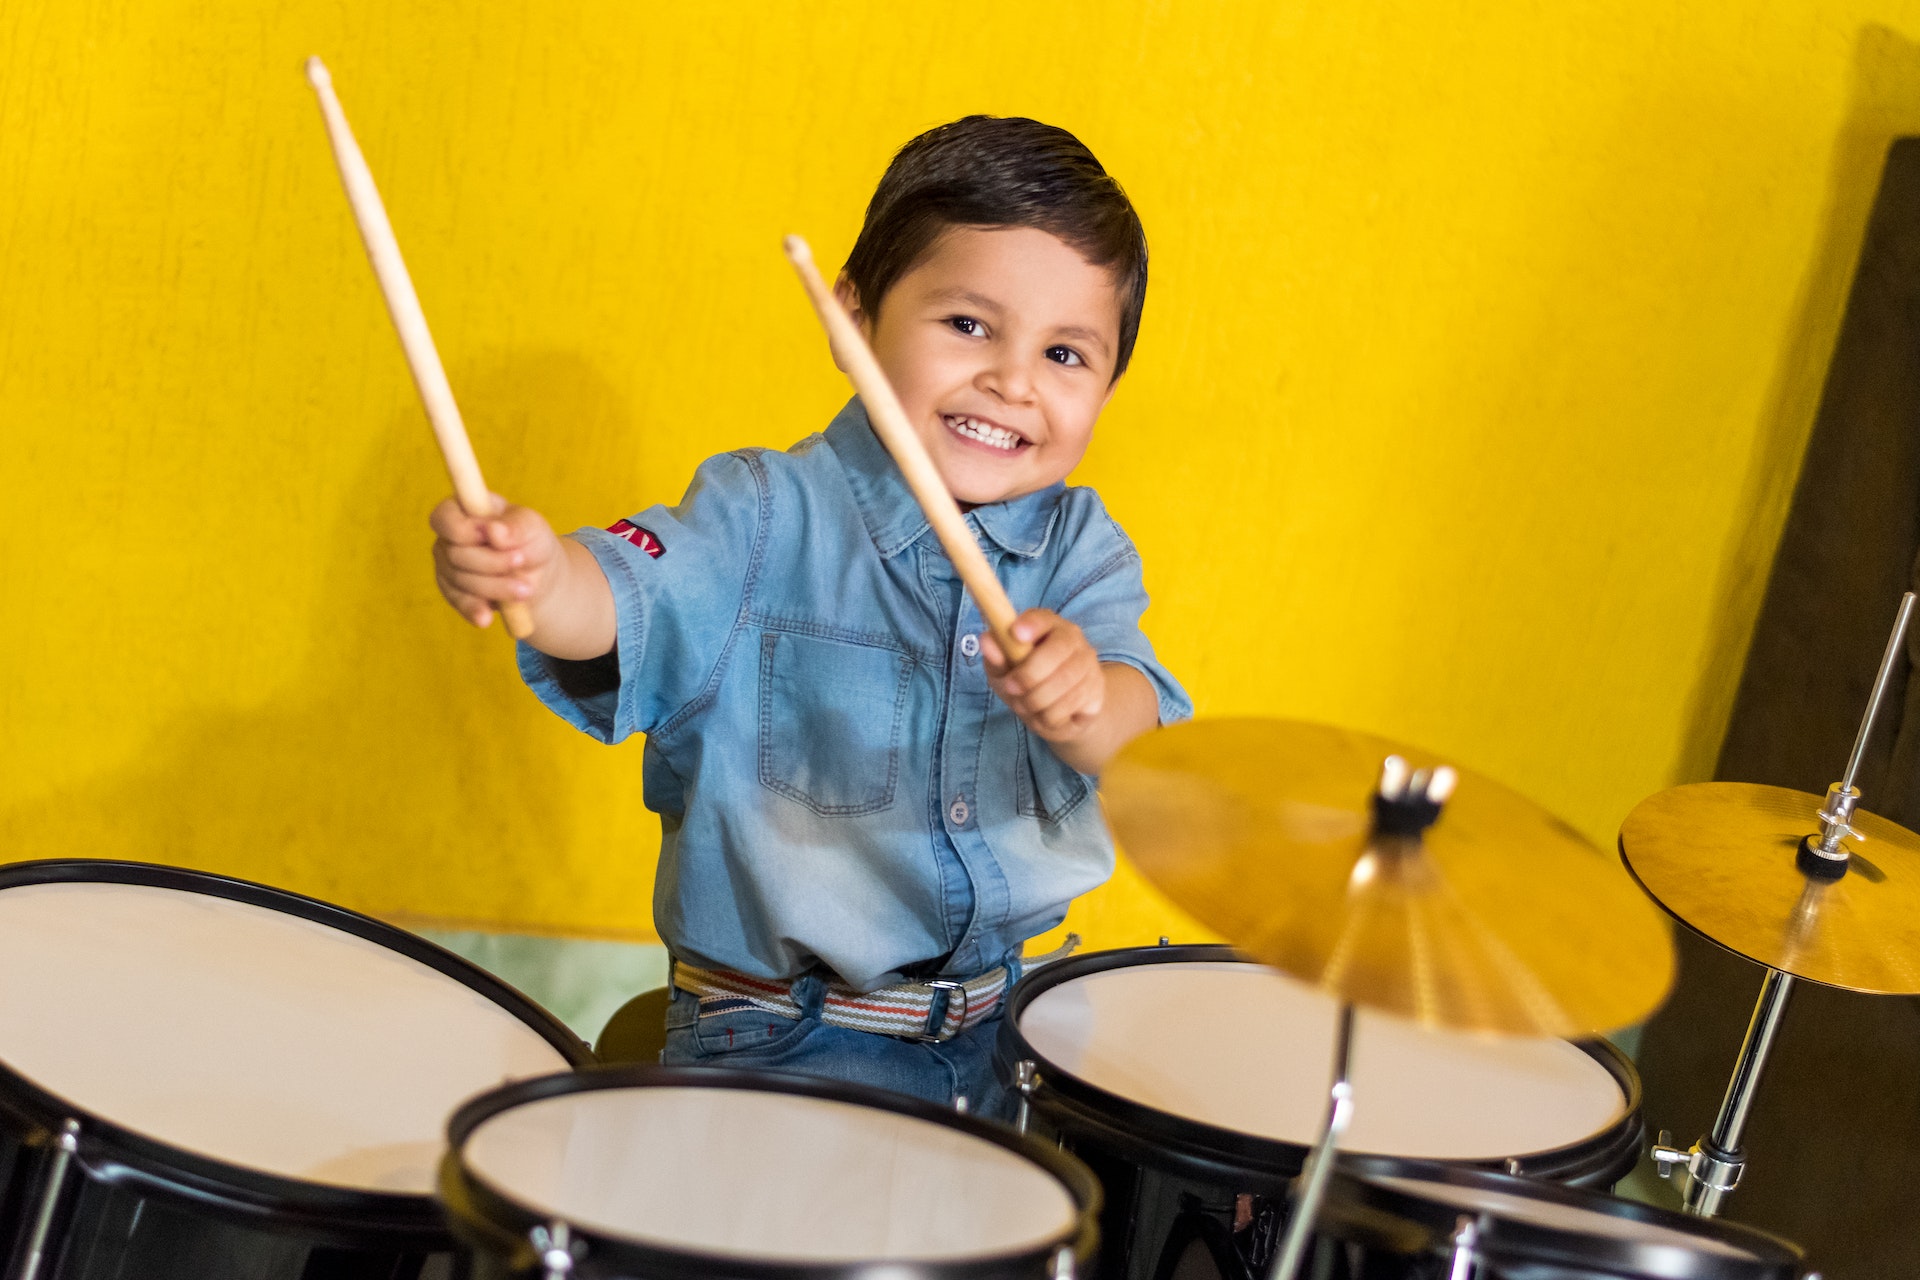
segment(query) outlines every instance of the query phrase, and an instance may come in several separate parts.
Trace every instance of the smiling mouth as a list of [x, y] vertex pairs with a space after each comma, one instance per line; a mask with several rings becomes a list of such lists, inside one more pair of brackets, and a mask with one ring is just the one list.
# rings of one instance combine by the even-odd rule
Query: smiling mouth
[[1031, 443], [1017, 433], [986, 421], [968, 416], [942, 414], [940, 418], [948, 430], [964, 439], [1007, 454], [1014, 453]]

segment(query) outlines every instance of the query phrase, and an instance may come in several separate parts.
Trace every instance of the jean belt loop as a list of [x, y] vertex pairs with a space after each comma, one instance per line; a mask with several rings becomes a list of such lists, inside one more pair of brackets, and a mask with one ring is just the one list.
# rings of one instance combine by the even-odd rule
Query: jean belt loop
[[800, 1018], [818, 1018], [822, 1011], [828, 983], [825, 975], [817, 970], [809, 970], [793, 980], [790, 986], [790, 996], [799, 1009]]

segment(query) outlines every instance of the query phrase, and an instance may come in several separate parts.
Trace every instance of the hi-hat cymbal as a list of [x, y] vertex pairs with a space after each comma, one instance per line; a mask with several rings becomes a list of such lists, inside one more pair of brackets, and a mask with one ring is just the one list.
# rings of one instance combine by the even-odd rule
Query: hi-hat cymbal
[[1102, 775], [1103, 804], [1116, 838], [1136, 865], [1177, 904], [1256, 959], [1319, 985], [1340, 999], [1452, 1028], [1575, 1038], [1636, 1023], [1656, 1009], [1672, 981], [1673, 951], [1669, 928], [1612, 859], [1544, 810], [1495, 782], [1462, 771], [1451, 799], [1412, 853], [1403, 841], [1373, 837], [1372, 800], [1384, 758], [1398, 754], [1418, 769], [1443, 763], [1436, 756], [1361, 733], [1320, 725], [1260, 719], [1195, 721], [1150, 733], [1125, 748]]
[[1679, 786], [1647, 798], [1628, 815], [1619, 834], [1622, 857], [1648, 894], [1677, 919], [1723, 947], [1782, 972], [1845, 989], [1879, 994], [1920, 994], [1920, 836], [1865, 810], [1855, 809], [1850, 824], [1856, 832], [1842, 842], [1850, 854], [1848, 873], [1836, 880], [1811, 879], [1796, 866], [1800, 838], [1818, 832], [1821, 798], [1799, 791], [1755, 784], [1717, 782]]

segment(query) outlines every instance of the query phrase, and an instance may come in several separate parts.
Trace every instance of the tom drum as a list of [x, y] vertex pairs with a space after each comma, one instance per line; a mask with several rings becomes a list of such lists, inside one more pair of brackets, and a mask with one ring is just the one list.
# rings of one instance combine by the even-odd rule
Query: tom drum
[[1100, 1189], [1075, 1159], [1002, 1126], [900, 1096], [826, 1080], [709, 1068], [619, 1067], [515, 1084], [473, 1100], [451, 1122], [440, 1191], [477, 1278], [567, 1274], [580, 1280], [828, 1280], [886, 1276], [891, 1280], [1069, 1280], [1092, 1259]]
[[64, 861], [0, 865], [0, 1257], [18, 1280], [266, 1280], [355, 1276], [403, 1279], [450, 1270], [454, 1244], [431, 1194], [446, 1118], [467, 1097], [507, 1081], [566, 1069], [590, 1060], [586, 1047], [552, 1016], [483, 971], [415, 936], [347, 910], [261, 885], [184, 870], [124, 862]]
[[1315, 1240], [1316, 1259], [1304, 1270], [1335, 1280], [1659, 1280], [1793, 1280], [1803, 1274], [1803, 1255], [1793, 1244], [1745, 1225], [1681, 1214], [1587, 1190], [1480, 1171], [1375, 1158], [1348, 1160], [1331, 1181]]
[[[1337, 1006], [1317, 989], [1216, 946], [1165, 946], [1086, 954], [1036, 970], [1013, 991], [996, 1050], [1001, 1071], [1022, 1090], [1028, 1116], [1093, 1168], [1106, 1190], [1102, 1275], [1116, 1280], [1157, 1280], [1191, 1249], [1206, 1249], [1224, 1272], [1262, 1269], [1280, 1228], [1286, 1190], [1325, 1120]], [[1352, 1057], [1353, 1119], [1342, 1149], [1494, 1170], [1575, 1184], [1609, 1185], [1633, 1165], [1641, 1148], [1640, 1087], [1631, 1063], [1608, 1044], [1451, 1034], [1364, 1010], [1356, 1016]]]

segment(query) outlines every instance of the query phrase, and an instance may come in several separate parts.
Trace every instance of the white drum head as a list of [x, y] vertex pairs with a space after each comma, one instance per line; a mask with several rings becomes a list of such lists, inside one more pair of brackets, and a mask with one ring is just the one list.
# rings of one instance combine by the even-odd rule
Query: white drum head
[[1076, 1230], [1075, 1206], [1066, 1188], [1041, 1166], [989, 1140], [929, 1120], [812, 1096], [742, 1089], [662, 1086], [583, 1090], [522, 1104], [481, 1121], [462, 1146], [463, 1163], [472, 1174], [531, 1211], [614, 1237], [680, 1252], [788, 1262], [935, 1261], [1003, 1256], [1066, 1241]]
[[[1337, 1006], [1317, 989], [1263, 966], [1238, 962], [1171, 962], [1128, 965], [1067, 979], [1033, 997], [1019, 1017], [1019, 1029], [1037, 1052], [1081, 1081], [1171, 1115], [1254, 1136], [1308, 1146], [1318, 1139], [1327, 1111]], [[1356, 1152], [1441, 1160], [1501, 1159], [1558, 1149], [1600, 1134], [1626, 1115], [1626, 1098], [1607, 1068], [1568, 1042], [1432, 1031], [1395, 1017], [1361, 1010], [1356, 1016], [1351, 1058], [1353, 1120], [1341, 1147]]]
[[1420, 1199], [1549, 1230], [1752, 1260], [1759, 1255], [1713, 1236], [1551, 1200], [1485, 1188], [1394, 1177], [1378, 1177], [1370, 1181]]
[[448, 1114], [469, 1096], [508, 1081], [567, 1069], [570, 1063], [533, 1029], [471, 988], [387, 947], [300, 917], [200, 893], [123, 883], [61, 882], [0, 889], [0, 1062], [80, 1109], [154, 1139], [224, 1162], [283, 1176], [367, 1190], [430, 1193]]

